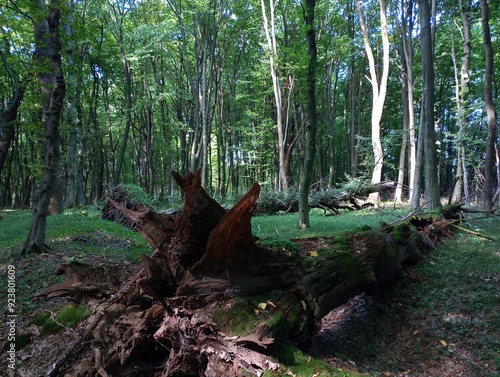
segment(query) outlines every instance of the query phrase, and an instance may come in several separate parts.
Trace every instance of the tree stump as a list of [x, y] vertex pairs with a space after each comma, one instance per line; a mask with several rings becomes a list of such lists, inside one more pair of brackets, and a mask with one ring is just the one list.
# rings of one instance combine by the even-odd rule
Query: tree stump
[[226, 211], [202, 188], [199, 171], [182, 177], [174, 171], [173, 177], [185, 193], [183, 212], [179, 218], [157, 213], [148, 208], [130, 210], [111, 200], [113, 206], [137, 225], [137, 229], [153, 247], [152, 256], [142, 256], [143, 274], [138, 280], [136, 291], [130, 294], [151, 300], [154, 304], [143, 308], [129, 309], [130, 300], [113, 303], [113, 309], [94, 330], [93, 351], [66, 368], [67, 373], [103, 371], [119, 377], [132, 369], [141, 375], [182, 376], [215, 376], [262, 375], [266, 370], [279, 368], [279, 363], [270, 356], [277, 347], [288, 344], [304, 345], [320, 330], [322, 317], [357, 294], [389, 283], [403, 274], [402, 264], [416, 262], [420, 257], [419, 249], [424, 245], [419, 232], [407, 223], [396, 226], [385, 226], [382, 231], [369, 229], [324, 241], [329, 245], [315, 254], [303, 255], [260, 247], [251, 231], [251, 221], [261, 189], [256, 182], [231, 210]]

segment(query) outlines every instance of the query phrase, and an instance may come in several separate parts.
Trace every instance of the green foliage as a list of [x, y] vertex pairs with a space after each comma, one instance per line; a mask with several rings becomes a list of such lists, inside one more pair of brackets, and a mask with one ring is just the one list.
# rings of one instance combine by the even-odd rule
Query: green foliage
[[80, 322], [88, 317], [91, 314], [85, 306], [73, 306], [69, 305], [60, 309], [58, 313], [52, 318], [51, 314], [46, 312], [40, 314], [34, 317], [29, 323], [42, 327], [41, 333], [44, 335], [48, 335], [57, 333], [67, 327], [74, 327]]
[[[147, 194], [143, 188], [137, 185], [133, 184], [121, 184], [120, 187], [126, 195], [126, 200], [134, 204], [142, 204], [152, 208], [156, 208], [154, 200]], [[110, 192], [114, 191], [111, 187]]]

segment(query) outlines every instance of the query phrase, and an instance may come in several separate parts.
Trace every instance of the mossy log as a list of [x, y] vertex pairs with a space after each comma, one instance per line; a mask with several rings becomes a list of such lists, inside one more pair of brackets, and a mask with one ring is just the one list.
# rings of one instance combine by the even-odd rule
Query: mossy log
[[[142, 257], [144, 274], [135, 291], [124, 297], [123, 302], [116, 303], [94, 331], [93, 353], [89, 350], [86, 357], [80, 356], [64, 371], [72, 376], [96, 373], [96, 369], [114, 376], [126, 375], [127, 371], [134, 370], [136, 375], [187, 376], [217, 376], [262, 375], [265, 371], [279, 368], [279, 363], [271, 357], [273, 350], [285, 344], [305, 345], [320, 330], [322, 317], [357, 294], [386, 285], [404, 274], [403, 265], [420, 260], [420, 250], [426, 246], [420, 232], [408, 222], [393, 226], [384, 226], [381, 230], [366, 229], [337, 237], [322, 240], [323, 247], [311, 253], [296, 253], [259, 246], [251, 230], [251, 218], [256, 208], [261, 186], [255, 183], [231, 210], [226, 211], [202, 188], [199, 172], [182, 177], [174, 171], [173, 176], [185, 193], [184, 209], [180, 217], [175, 219], [144, 208], [132, 211], [111, 200], [111, 205], [137, 224], [137, 229], [153, 247], [153, 255]], [[141, 307], [130, 301], [131, 295], [152, 300], [152, 305]]]

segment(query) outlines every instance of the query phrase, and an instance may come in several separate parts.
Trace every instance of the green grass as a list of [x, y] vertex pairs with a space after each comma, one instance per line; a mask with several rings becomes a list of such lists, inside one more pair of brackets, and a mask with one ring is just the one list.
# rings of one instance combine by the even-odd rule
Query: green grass
[[[62, 214], [48, 216], [47, 223], [46, 243], [53, 250], [47, 254], [20, 257], [20, 252], [28, 234], [32, 211], [14, 211], [6, 210], [0, 211], [0, 227], [1, 231], [0, 244], [0, 268], [10, 264], [16, 267], [16, 309], [18, 314], [29, 313], [43, 305], [32, 300], [32, 295], [51, 285], [62, 281], [62, 277], [54, 275], [54, 271], [61, 264], [62, 259], [83, 261], [98, 258], [112, 262], [133, 261], [139, 261], [141, 252], [150, 256], [152, 251], [150, 246], [138, 233], [125, 228], [119, 224], [99, 218], [100, 212], [91, 207], [88, 208], [67, 210]], [[2, 287], [6, 287], [6, 275], [2, 273], [0, 277], [0, 283]]]
[[[83, 209], [76, 209], [66, 210], [63, 214], [53, 215], [47, 218], [46, 244], [55, 252], [62, 250], [72, 253], [78, 258], [88, 254], [102, 255], [120, 261], [138, 261], [141, 253], [151, 254], [151, 248], [143, 238], [138, 233], [125, 228], [119, 224], [99, 218], [100, 212], [90, 207]], [[28, 234], [31, 218], [31, 211], [1, 211], [1, 217], [0, 224], [3, 235], [0, 239], [0, 250], [15, 256], [19, 253]]]
[[285, 240], [314, 237], [325, 237], [367, 226], [375, 228], [379, 227], [382, 222], [392, 222], [402, 218], [405, 214], [402, 210], [382, 209], [377, 210], [369, 209], [354, 211], [346, 211], [340, 216], [325, 216], [322, 210], [311, 209], [310, 219], [311, 227], [305, 230], [297, 229], [298, 219], [298, 213], [269, 216], [257, 216], [252, 219], [252, 228], [255, 235], [262, 239], [281, 239]]

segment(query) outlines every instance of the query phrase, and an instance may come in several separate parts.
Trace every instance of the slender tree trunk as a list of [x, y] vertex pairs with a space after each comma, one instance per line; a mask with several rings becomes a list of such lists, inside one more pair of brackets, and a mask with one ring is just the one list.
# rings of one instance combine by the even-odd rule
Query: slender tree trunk
[[[457, 161], [456, 182], [452, 199], [456, 202], [461, 201], [463, 192], [465, 199], [465, 203], [468, 208], [470, 204], [468, 181], [468, 173], [466, 164], [465, 135], [469, 120], [469, 102], [470, 80], [469, 76], [471, 47], [471, 29], [469, 17], [471, 0], [459, 0], [459, 4], [462, 22], [461, 36], [462, 40], [463, 54], [460, 75], [460, 84], [458, 84], [458, 75], [456, 72], [457, 91], [456, 95], [458, 114], [459, 130], [457, 144]], [[455, 72], [458, 70], [455, 67]]]
[[307, 29], [307, 41], [308, 63], [306, 83], [307, 83], [307, 122], [305, 135], [306, 139], [306, 145], [304, 161], [299, 187], [299, 219], [298, 228], [303, 229], [310, 228], [308, 195], [313, 173], [314, 161], [316, 150], [316, 92], [316, 78], [317, 56], [316, 36], [314, 24], [316, 0], [306, 0], [304, 15], [305, 22]]
[[[125, 78], [125, 87], [126, 109], [126, 115], [125, 126], [120, 152], [118, 156], [118, 160], [116, 165], [116, 169], [113, 176], [113, 184], [118, 185], [120, 178], [124, 160], [128, 142], [130, 130], [132, 125], [132, 107], [133, 103], [132, 98], [132, 74], [130, 66], [130, 63], [125, 56], [125, 53], [122, 46], [121, 48], [122, 52], [122, 59], [123, 67]], [[123, 44], [122, 40], [119, 44]]]
[[[383, 47], [383, 62], [382, 75], [379, 86], [373, 53], [369, 43], [369, 36], [363, 13], [361, 6], [360, 0], [356, 0], [357, 7], [364, 44], [365, 49], [368, 58], [370, 70], [370, 77], [372, 88], [372, 106], [371, 125], [372, 145], [374, 157], [374, 163], [371, 182], [374, 184], [380, 183], [382, 177], [383, 159], [383, 151], [381, 143], [380, 130], [380, 124], [382, 116], [386, 93], [389, 69], [389, 42], [387, 30], [386, 9], [386, 4], [385, 0], [380, 0], [380, 19]], [[379, 198], [379, 192], [370, 194], [370, 200], [378, 206]]]
[[7, 107], [7, 109], [0, 114], [0, 177], [2, 174], [9, 150], [15, 137], [15, 122], [17, 118], [18, 110], [23, 98], [25, 90], [25, 85], [17, 83], [13, 88], [13, 95]]
[[[48, 214], [50, 200], [52, 196], [60, 159], [60, 143], [59, 124], [66, 88], [62, 70], [61, 51], [61, 44], [59, 30], [61, 4], [56, 0], [52, 0], [49, 9], [47, 18], [35, 22], [35, 58], [39, 64], [50, 62], [51, 72], [39, 71], [39, 80], [43, 100], [42, 109], [43, 113], [42, 120], [45, 130], [46, 141], [45, 146], [45, 159], [43, 172], [39, 187], [35, 194], [33, 206], [33, 212], [28, 236], [23, 247], [22, 254], [37, 252], [42, 252], [48, 248], [45, 242], [46, 228], [46, 221]], [[45, 13], [45, 3], [34, 0], [32, 5], [39, 10], [41, 14]]]
[[424, 157], [423, 149], [424, 141], [426, 137], [426, 129], [424, 126], [423, 121], [422, 108], [421, 110], [419, 124], [418, 136], [416, 149], [415, 170], [412, 192], [411, 201], [411, 208], [415, 210], [420, 207], [420, 202], [422, 187], [422, 185], [423, 155]]
[[[336, 100], [337, 94], [337, 86], [340, 69], [339, 70], [340, 63], [340, 59], [331, 58], [328, 66], [326, 78], [326, 102], [328, 125], [328, 179], [327, 188], [329, 189], [333, 188], [334, 177], [335, 173], [335, 122], [337, 111], [337, 104]], [[334, 83], [332, 84], [333, 67], [336, 66]], [[332, 86], [333, 85], [333, 97], [332, 94]]]
[[424, 173], [425, 183], [425, 191], [426, 209], [432, 210], [441, 206], [440, 202], [438, 174], [437, 169], [436, 146], [436, 138], [434, 124], [434, 59], [431, 29], [431, 15], [428, 0], [419, 0], [421, 35], [422, 57], [422, 76], [423, 88], [422, 109], [421, 116], [423, 121], [422, 126], [425, 130], [425, 137], [423, 140]]
[[277, 60], [277, 46], [275, 29], [274, 8], [275, 8], [273, 0], [270, 0], [270, 14], [271, 30], [269, 30], [269, 24], [264, 0], [261, 0], [264, 30], [268, 44], [270, 68], [276, 105], [277, 123], [278, 174], [278, 190], [288, 189], [288, 183], [286, 173], [284, 135], [283, 112], [282, 97], [280, 79], [277, 70], [278, 61]]
[[[404, 94], [403, 99], [404, 102], [403, 107], [407, 113], [405, 117], [405, 135], [402, 137], [407, 140], [406, 144], [409, 148], [408, 153], [408, 196], [411, 201], [414, 182], [416, 162], [417, 158], [416, 145], [415, 120], [414, 95], [413, 70], [413, 47], [412, 43], [413, 37], [413, 11], [414, 1], [410, 0], [406, 3], [402, 0], [401, 5], [402, 12], [401, 27], [401, 37], [403, 81]], [[405, 6], [407, 10], [405, 13]]]
[[[71, 40], [72, 32], [72, 13], [70, 13], [67, 18], [67, 23], [65, 26], [66, 36], [68, 37], [67, 48], [68, 81], [67, 106], [67, 120], [70, 129], [69, 146], [69, 155], [67, 165], [66, 190], [66, 206], [74, 206], [76, 203], [76, 185], [77, 163], [78, 138], [77, 125], [78, 120], [75, 111], [75, 95], [76, 87], [75, 66], [73, 56], [75, 49]], [[73, 12], [73, 1], [70, 1], [70, 12]]]
[[491, 211], [493, 207], [493, 202], [495, 179], [495, 170], [494, 166], [495, 162], [496, 125], [496, 115], [494, 106], [492, 89], [493, 83], [493, 54], [489, 22], [489, 8], [487, 0], [480, 0], [481, 8], [481, 15], [483, 35], [483, 42], [486, 60], [485, 65], [484, 96], [487, 119], [487, 144], [485, 164], [485, 178], [483, 199], [484, 201], [484, 210]]

